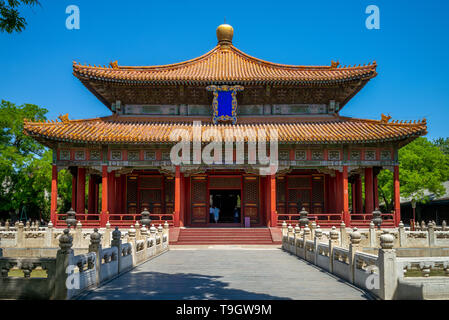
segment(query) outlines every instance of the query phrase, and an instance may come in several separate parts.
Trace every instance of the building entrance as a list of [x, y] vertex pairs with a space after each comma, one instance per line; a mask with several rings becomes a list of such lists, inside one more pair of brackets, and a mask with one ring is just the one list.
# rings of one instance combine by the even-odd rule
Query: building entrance
[[[210, 190], [210, 208], [212, 209], [216, 206], [219, 210], [218, 220], [217, 223], [241, 223], [241, 190]], [[215, 215], [213, 214], [214, 210], [210, 210], [209, 219], [209, 223], [215, 223]]]

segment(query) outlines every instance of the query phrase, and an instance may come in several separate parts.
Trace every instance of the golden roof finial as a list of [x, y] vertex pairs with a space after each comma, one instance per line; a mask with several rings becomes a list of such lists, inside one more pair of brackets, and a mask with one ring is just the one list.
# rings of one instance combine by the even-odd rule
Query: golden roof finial
[[220, 44], [232, 44], [233, 34], [233, 27], [228, 24], [224, 23], [219, 26], [218, 27], [216, 31], [218, 42]]
[[111, 62], [109, 63], [110, 67], [114, 69], [118, 69], [118, 62], [117, 60], [113, 62]]
[[389, 121], [392, 117], [389, 115], [387, 116], [383, 114], [381, 114], [381, 123], [388, 123]]

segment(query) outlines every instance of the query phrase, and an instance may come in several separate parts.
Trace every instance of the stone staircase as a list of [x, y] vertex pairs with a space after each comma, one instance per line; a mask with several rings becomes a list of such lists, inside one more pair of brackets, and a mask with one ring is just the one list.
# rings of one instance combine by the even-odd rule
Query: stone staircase
[[170, 241], [170, 244], [179, 245], [225, 245], [230, 244], [239, 245], [266, 245], [279, 244], [281, 243], [280, 230], [279, 228], [186, 228], [179, 230], [179, 236], [177, 237], [177, 241]]

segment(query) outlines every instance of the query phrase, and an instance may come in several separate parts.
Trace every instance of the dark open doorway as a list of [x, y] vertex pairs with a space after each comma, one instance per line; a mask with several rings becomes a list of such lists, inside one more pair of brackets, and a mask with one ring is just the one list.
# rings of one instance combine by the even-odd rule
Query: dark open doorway
[[[240, 210], [241, 206], [241, 190], [210, 190], [210, 209], [214, 205], [220, 209], [218, 223], [241, 223], [241, 214]], [[209, 216], [209, 223], [215, 223], [214, 217], [211, 213]]]

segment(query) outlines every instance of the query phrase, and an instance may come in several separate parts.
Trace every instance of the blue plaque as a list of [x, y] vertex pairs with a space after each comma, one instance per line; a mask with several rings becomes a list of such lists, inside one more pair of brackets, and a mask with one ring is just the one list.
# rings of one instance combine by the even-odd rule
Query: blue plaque
[[213, 110], [213, 123], [216, 124], [220, 121], [231, 121], [234, 125], [237, 121], [237, 100], [236, 96], [237, 92], [243, 90], [243, 86], [226, 86], [228, 85], [218, 86], [212, 85], [205, 88], [209, 91], [212, 91], [214, 96], [213, 103], [212, 102]]

